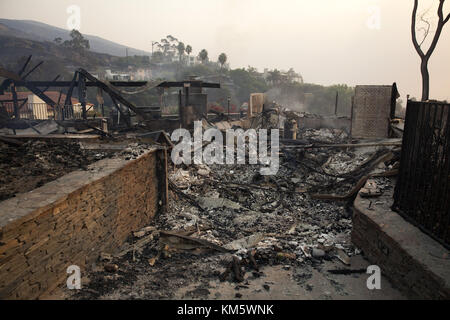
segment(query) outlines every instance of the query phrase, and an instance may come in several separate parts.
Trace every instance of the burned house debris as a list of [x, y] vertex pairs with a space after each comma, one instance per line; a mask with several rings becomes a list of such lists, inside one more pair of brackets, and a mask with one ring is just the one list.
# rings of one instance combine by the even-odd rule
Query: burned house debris
[[[154, 129], [160, 127], [167, 130], [167, 126], [172, 129], [178, 127], [175, 123], [180, 122], [184, 125], [198, 119], [207, 114], [207, 99], [206, 94], [202, 93], [202, 88], [221, 88], [219, 83], [208, 83], [198, 80], [192, 79], [182, 82], [164, 82], [157, 84], [145, 81], [105, 81], [95, 78], [92, 74], [81, 68], [75, 71], [72, 81], [57, 81], [58, 76], [52, 81], [27, 81], [26, 77], [39, 67], [42, 63], [38, 64], [22, 77], [21, 75], [26, 69], [31, 60], [31, 55], [18, 74], [0, 68], [0, 76], [8, 78], [0, 84], [0, 96], [6, 88], [11, 88], [12, 99], [5, 99], [1, 100], [3, 120], [12, 119], [16, 122], [24, 122], [31, 128], [29, 121], [38, 119], [33, 112], [31, 116], [27, 114], [20, 113], [24, 106], [32, 109], [38, 106], [28, 104], [28, 98], [19, 99], [17, 94], [16, 87], [26, 87], [52, 110], [52, 119], [60, 121], [75, 119], [88, 120], [87, 114], [92, 108], [92, 104], [88, 110], [86, 99], [86, 89], [90, 87], [97, 87], [97, 101], [101, 110], [101, 117], [105, 117], [103, 92], [108, 94], [116, 110], [127, 126], [131, 128], [133, 115], [146, 126]], [[156, 88], [162, 89], [175, 87], [183, 88], [184, 94], [180, 89], [179, 96], [179, 117], [172, 123], [168, 120], [161, 119], [161, 110], [157, 108], [139, 108], [129, 101], [125, 96]], [[57, 101], [53, 101], [45, 92], [50, 88], [67, 88], [67, 94], [60, 93]], [[75, 87], [78, 93], [80, 115], [76, 117], [75, 108], [72, 98]], [[140, 88], [134, 91], [124, 90], [118, 88], [131, 88], [133, 87]]]
[[[362, 293], [377, 298], [450, 298], [448, 269], [436, 270], [415, 256], [422, 243], [403, 243], [389, 233], [388, 221], [376, 220], [393, 208], [430, 234], [427, 245], [448, 267], [449, 217], [448, 194], [449, 156], [449, 104], [409, 103], [404, 131], [395, 122], [395, 102], [398, 96], [396, 85], [378, 87], [356, 86], [352, 117], [326, 117], [292, 111], [288, 107], [265, 101], [264, 94], [251, 94], [248, 113], [232, 120], [225, 112], [210, 118], [205, 88], [220, 89], [220, 83], [208, 83], [192, 78], [184, 81], [155, 84], [143, 81], [102, 81], [80, 67], [71, 81], [27, 81], [25, 72], [31, 56], [18, 74], [2, 69], [0, 75], [7, 78], [0, 86], [0, 94], [10, 88], [13, 98], [0, 101], [2, 110], [0, 211], [0, 298], [13, 299], [57, 297], [70, 299], [273, 298], [305, 298], [309, 295], [324, 299], [354, 297], [355, 282], [364, 283], [367, 266], [374, 262], [385, 268], [386, 292]], [[279, 171], [274, 175], [261, 175], [262, 164], [173, 164], [170, 155], [175, 143], [170, 134], [180, 127], [193, 131], [195, 121], [204, 130], [279, 130]], [[139, 108], [124, 97], [132, 92], [122, 88], [142, 90], [153, 88], [178, 88], [178, 116], [165, 118], [157, 108]], [[45, 120], [21, 116], [28, 99], [17, 94], [18, 87], [25, 87], [51, 108], [54, 117]], [[82, 290], [68, 290], [65, 284], [67, 266], [78, 265], [83, 273]], [[101, 117], [88, 117], [87, 87], [97, 87]], [[103, 109], [103, 93], [107, 93], [126, 127], [108, 118]], [[67, 88], [67, 93], [55, 101], [46, 94], [48, 87]], [[424, 274], [431, 279], [427, 286], [422, 281], [409, 290], [405, 284], [409, 278], [420, 278]], [[77, 89], [81, 115], [77, 119], [72, 96]], [[245, 147], [244, 157], [250, 158], [250, 147]], [[394, 280], [403, 271], [406, 280]], [[189, 152], [196, 153], [195, 146]]]

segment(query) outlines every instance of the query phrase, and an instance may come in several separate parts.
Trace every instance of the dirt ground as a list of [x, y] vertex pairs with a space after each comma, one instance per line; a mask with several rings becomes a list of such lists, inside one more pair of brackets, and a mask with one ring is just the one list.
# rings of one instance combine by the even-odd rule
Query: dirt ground
[[[363, 273], [348, 275], [337, 275], [326, 272], [329, 270], [341, 269], [342, 265], [335, 262], [326, 261], [320, 268], [314, 267], [301, 267], [281, 266], [266, 267], [262, 269], [264, 276], [257, 278], [247, 285], [238, 285], [228, 282], [213, 281], [209, 283], [209, 293], [205, 299], [221, 299], [230, 300], [234, 299], [255, 300], [369, 300], [402, 300], [406, 298], [398, 290], [394, 289], [386, 278], [382, 277], [380, 290], [368, 290], [366, 282], [370, 275]], [[175, 294], [176, 299], [190, 299], [199, 287], [199, 284], [192, 284], [179, 290]], [[352, 268], [359, 269], [367, 269], [369, 263], [360, 256], [352, 258]]]
[[[217, 279], [212, 279], [206, 282], [203, 280], [190, 283], [175, 290], [169, 299], [188, 300], [204, 299], [209, 300], [321, 300], [404, 300], [405, 298], [398, 290], [394, 289], [386, 278], [382, 277], [380, 290], [368, 290], [366, 282], [369, 275], [364, 273], [349, 275], [335, 275], [325, 271], [343, 268], [339, 263], [325, 262], [320, 268], [313, 267], [269, 266], [261, 268], [262, 275], [256, 278], [251, 276], [241, 284], [230, 282], [222, 282]], [[114, 300], [127, 299], [154, 299], [155, 297], [146, 293], [148, 287], [154, 283], [159, 275], [152, 272], [150, 274], [139, 276], [136, 281], [97, 298], [100, 299]], [[352, 267], [359, 269], [367, 268], [368, 262], [360, 256], [352, 259]], [[168, 299], [169, 297], [159, 296], [158, 299]], [[181, 286], [183, 282], [180, 278], [179, 282]]]
[[[94, 271], [90, 271], [87, 276], [82, 275], [82, 290], [75, 292], [63, 288], [51, 298], [78, 299], [119, 300], [149, 299], [212, 300], [216, 299], [223, 300], [265, 300], [269, 299], [282, 300], [352, 300], [356, 299], [367, 300], [401, 300], [406, 299], [399, 291], [394, 288], [386, 278], [382, 276], [380, 290], [368, 290], [366, 282], [370, 275], [364, 272], [370, 264], [360, 255], [352, 257], [350, 266], [344, 266], [340, 261], [326, 260], [316, 260], [309, 264], [276, 263], [261, 266], [258, 272], [247, 271], [243, 281], [238, 283], [230, 279], [226, 281], [221, 281], [218, 274], [225, 269], [219, 264], [215, 254], [210, 254], [192, 257], [186, 254], [178, 254], [169, 258], [161, 260], [159, 264], [151, 267], [146, 259], [132, 263], [127, 258], [121, 261], [115, 261], [119, 267], [119, 271], [114, 273], [106, 272], [101, 265], [94, 267]], [[346, 275], [342, 274], [331, 274], [329, 270], [349, 270], [359, 270], [358, 273]]]

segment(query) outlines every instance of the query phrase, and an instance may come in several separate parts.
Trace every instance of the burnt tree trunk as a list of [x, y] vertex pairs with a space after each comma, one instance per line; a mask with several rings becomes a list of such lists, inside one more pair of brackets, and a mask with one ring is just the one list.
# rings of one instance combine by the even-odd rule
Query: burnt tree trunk
[[422, 85], [422, 96], [421, 100], [424, 101], [428, 100], [429, 99], [429, 95], [430, 79], [428, 68], [428, 59], [422, 59], [421, 64]]

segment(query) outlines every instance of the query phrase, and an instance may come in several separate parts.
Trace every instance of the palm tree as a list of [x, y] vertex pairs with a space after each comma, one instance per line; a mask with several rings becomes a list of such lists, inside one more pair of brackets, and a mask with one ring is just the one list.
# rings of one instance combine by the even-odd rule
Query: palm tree
[[181, 61], [182, 57], [186, 49], [184, 44], [183, 42], [179, 42], [177, 46], [177, 48], [179, 55], [179, 59], [181, 63]]
[[275, 85], [280, 83], [281, 81], [281, 72], [279, 70], [275, 69], [273, 71], [269, 71], [269, 74], [268, 79], [271, 83]]
[[218, 58], [219, 62], [221, 65], [221, 69], [222, 69], [224, 65], [227, 61], [227, 55], [225, 53], [221, 53]]
[[190, 54], [192, 51], [192, 47], [189, 45], [187, 45], [185, 50], [188, 55], [190, 55]]
[[185, 51], [188, 55], [188, 63], [190, 63], [190, 55], [192, 51], [192, 49], [191, 45], [187, 45], [185, 49]]
[[178, 42], [178, 39], [177, 39], [171, 35], [168, 35], [166, 38], [171, 42]]
[[203, 49], [199, 54], [199, 58], [200, 58], [203, 64], [208, 60], [208, 53], [206, 49]]

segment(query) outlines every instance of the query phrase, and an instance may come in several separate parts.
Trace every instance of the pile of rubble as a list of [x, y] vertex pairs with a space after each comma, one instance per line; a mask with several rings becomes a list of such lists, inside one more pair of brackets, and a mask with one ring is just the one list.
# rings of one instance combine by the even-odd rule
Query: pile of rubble
[[[350, 264], [351, 257], [360, 253], [351, 243], [350, 236], [352, 225], [351, 219], [353, 198], [371, 177], [377, 183], [379, 192], [392, 187], [384, 175], [390, 170], [394, 170], [398, 159], [398, 150], [384, 148], [360, 150], [332, 148], [324, 149], [285, 148], [281, 146], [281, 162], [278, 174], [274, 176], [260, 176], [259, 165], [197, 165], [173, 167], [169, 173], [170, 200], [167, 212], [157, 217], [154, 225], [133, 234], [121, 254], [102, 259], [93, 267], [88, 288], [78, 293], [75, 298], [91, 299], [102, 298], [131, 298], [150, 299], [173, 298], [176, 291], [193, 282], [200, 283], [195, 290], [187, 293], [185, 297], [207, 297], [210, 280], [237, 282], [237, 286], [250, 286], [252, 279], [264, 276], [263, 267], [276, 265], [303, 271], [302, 277], [308, 277], [309, 268], [319, 268], [323, 260], [337, 260], [344, 268]], [[308, 144], [318, 142], [339, 143], [349, 141], [344, 131], [324, 129], [304, 131], [301, 137]]]
[[72, 171], [81, 169], [86, 170], [88, 165], [111, 155], [109, 152], [100, 152], [82, 149], [78, 142], [58, 141], [54, 140], [48, 141], [31, 140], [23, 143], [16, 141], [15, 144], [0, 142], [0, 201], [13, 197], [18, 193], [22, 193], [30, 191], [58, 178]]

